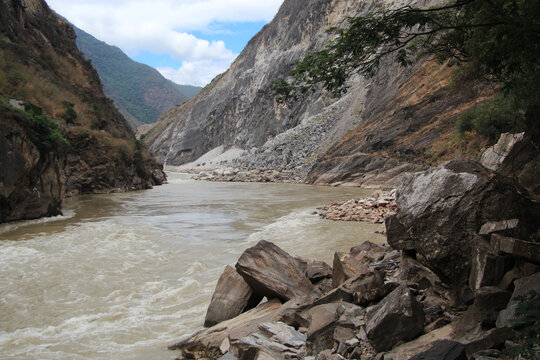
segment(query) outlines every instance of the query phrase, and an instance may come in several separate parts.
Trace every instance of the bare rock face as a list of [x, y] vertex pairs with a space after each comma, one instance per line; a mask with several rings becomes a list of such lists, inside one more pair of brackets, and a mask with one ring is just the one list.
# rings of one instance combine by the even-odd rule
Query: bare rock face
[[526, 190], [517, 188], [512, 179], [497, 174], [472, 161], [456, 160], [426, 171], [409, 175], [397, 191], [398, 213], [386, 220], [388, 242], [393, 248], [415, 252], [419, 255], [418, 260], [436, 273], [443, 281], [454, 284], [465, 283], [469, 276], [471, 252], [473, 247], [473, 237], [487, 221], [496, 221], [508, 219], [519, 219], [521, 234], [526, 237], [535, 234], [537, 225], [540, 221], [538, 205], [522, 195]]
[[232, 266], [227, 266], [219, 279], [206, 315], [204, 326], [209, 327], [217, 324], [225, 320], [231, 319], [256, 306], [262, 300], [261, 296], [254, 295], [252, 290], [242, 277], [241, 277]]
[[416, 300], [411, 291], [405, 286], [401, 286], [397, 288], [379, 303], [367, 309], [367, 318], [366, 329], [367, 335], [372, 345], [379, 352], [391, 349], [396, 344], [400, 341], [405, 341], [412, 340], [422, 332], [424, 321], [424, 314], [421, 306]]
[[540, 271], [534, 274], [520, 279], [515, 281], [515, 288], [509, 303], [505, 309], [499, 313], [496, 323], [497, 327], [511, 326], [513, 320], [515, 316], [515, 313], [519, 297], [526, 295], [530, 291], [536, 291], [540, 292]]
[[254, 246], [246, 250], [241, 256], [236, 264], [236, 268], [238, 272], [252, 288], [255, 294], [272, 298], [277, 298], [287, 301], [294, 298], [312, 295], [320, 295], [309, 280], [304, 274], [300, 268], [296, 259], [272, 243], [262, 240]]

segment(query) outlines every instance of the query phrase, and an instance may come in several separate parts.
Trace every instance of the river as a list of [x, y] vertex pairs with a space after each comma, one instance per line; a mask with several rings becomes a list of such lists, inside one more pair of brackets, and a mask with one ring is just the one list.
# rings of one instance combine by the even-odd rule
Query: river
[[201, 327], [216, 282], [225, 265], [234, 263], [243, 251], [263, 239], [272, 241], [290, 253], [331, 263], [335, 250], [345, 251], [365, 240], [384, 241], [384, 237], [374, 234], [377, 224], [333, 222], [312, 214], [315, 208], [336, 200], [343, 200], [370, 194], [369, 190], [285, 184], [216, 183], [189, 180], [185, 174], [169, 173], [169, 184], [145, 191], [115, 194], [85, 196], [65, 200], [64, 216], [0, 225], [0, 359], [42, 360], [47, 359], [154, 359], [173, 360], [178, 353], [166, 350], [166, 346]]

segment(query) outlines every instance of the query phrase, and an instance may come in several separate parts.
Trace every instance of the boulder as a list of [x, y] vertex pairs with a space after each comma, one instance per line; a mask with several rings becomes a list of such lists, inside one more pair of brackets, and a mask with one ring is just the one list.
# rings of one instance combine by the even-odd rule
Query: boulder
[[250, 286], [256, 294], [270, 298], [278, 298], [282, 300], [287, 301], [294, 298], [312, 295], [319, 296], [320, 292], [314, 288], [312, 284], [299, 267], [297, 260], [273, 243], [262, 240], [254, 246], [246, 250], [237, 261], [236, 268], [238, 272]]
[[515, 288], [513, 292], [507, 307], [499, 313], [496, 323], [496, 327], [509, 327], [512, 325], [512, 321], [515, 317], [515, 313], [518, 302], [518, 298], [525, 295], [530, 291], [540, 291], [540, 271], [534, 274], [527, 277], [522, 278], [514, 282]]
[[400, 261], [400, 268], [399, 277], [400, 279], [409, 283], [415, 283], [421, 289], [425, 289], [431, 287], [440, 285], [442, 283], [439, 277], [428, 268], [421, 264], [417, 261], [408, 256], [404, 253], [402, 253]]
[[280, 322], [269, 322], [258, 325], [258, 331], [251, 334], [236, 341], [231, 344], [230, 352], [241, 360], [268, 359], [297, 359], [302, 358], [305, 354], [305, 349], [306, 335], [297, 331], [292, 327]]
[[432, 347], [425, 351], [410, 358], [410, 360], [467, 360], [467, 358], [464, 345], [458, 342], [449, 340], [439, 340], [432, 345]]
[[227, 265], [219, 279], [206, 314], [204, 326], [209, 327], [226, 320], [231, 319], [244, 312], [256, 306], [263, 298], [254, 294], [249, 286], [233, 267]]
[[324, 279], [332, 277], [332, 267], [323, 261], [319, 261], [306, 259], [299, 257], [294, 257], [298, 262], [299, 266], [304, 273], [307, 278], [314, 284]]
[[487, 168], [493, 170], [497, 170], [512, 150], [516, 144], [523, 140], [524, 136], [524, 133], [503, 133], [496, 144], [490, 147], [483, 152], [480, 159], [481, 164]]
[[334, 302], [343, 301], [365, 306], [372, 302], [373, 302], [382, 298], [388, 293], [384, 283], [384, 272], [376, 270], [374, 271], [367, 272], [347, 280], [337, 288], [332, 290], [323, 296], [316, 300], [314, 304], [319, 305]]
[[366, 329], [368, 338], [376, 351], [380, 352], [390, 349], [399, 342], [411, 340], [423, 332], [424, 319], [424, 315], [422, 307], [417, 301], [411, 291], [407, 287], [402, 285], [397, 288], [387, 296], [378, 304], [367, 309], [367, 318]]
[[540, 221], [540, 203], [536, 203], [524, 196], [525, 190], [517, 187], [513, 180], [491, 171], [476, 162], [467, 160], [454, 160], [433, 168], [407, 176], [397, 191], [398, 213], [386, 219], [388, 243], [394, 248], [419, 253], [418, 260], [437, 274], [443, 281], [457, 285], [464, 284], [468, 279], [470, 268], [470, 261], [474, 236], [484, 224], [490, 221], [498, 221], [508, 219], [519, 219], [519, 231], [525, 240], [537, 231], [537, 225]]
[[365, 264], [359, 261], [353, 256], [350, 253], [336, 252], [334, 256], [333, 267], [332, 281], [333, 287], [338, 287], [347, 280], [365, 273], [368, 273], [370, 270]]
[[316, 306], [306, 311], [305, 315], [309, 320], [309, 324], [307, 334], [307, 341], [306, 346], [308, 354], [316, 354], [325, 349], [329, 349], [333, 348], [334, 344], [339, 344], [339, 342], [351, 339], [356, 331], [364, 324], [365, 310], [358, 306], [345, 302], [340, 303], [333, 303]]

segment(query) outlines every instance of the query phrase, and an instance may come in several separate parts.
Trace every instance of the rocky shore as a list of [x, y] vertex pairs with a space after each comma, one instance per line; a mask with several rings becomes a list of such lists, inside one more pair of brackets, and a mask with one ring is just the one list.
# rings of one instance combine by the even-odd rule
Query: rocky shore
[[[208, 328], [187, 336], [169, 348], [182, 351], [178, 359], [394, 359], [497, 359], [508, 353], [519, 351], [528, 339], [538, 340], [538, 334], [526, 333], [530, 327], [538, 326], [538, 314], [528, 325], [516, 326], [524, 301], [535, 308], [540, 301], [540, 204], [527, 196], [527, 192], [512, 181], [471, 161], [454, 161], [407, 177], [395, 193], [397, 212], [386, 219], [388, 245], [378, 245], [368, 242], [355, 246], [347, 253], [335, 252], [333, 265], [292, 256], [271, 242], [262, 241], [245, 251], [234, 266], [228, 266], [220, 277], [206, 315], [205, 324]], [[368, 203], [372, 206], [382, 200], [389, 202], [384, 207], [395, 208], [381, 193], [378, 199], [366, 201], [351, 201], [333, 206], [352, 212]], [[530, 359], [540, 355], [538, 345], [532, 345]], [[529, 294], [528, 301], [520, 297]]]
[[371, 197], [363, 199], [351, 199], [346, 201], [333, 203], [320, 208], [318, 213], [322, 218], [337, 221], [358, 221], [374, 223], [384, 223], [385, 219], [390, 216], [395, 214], [397, 210], [397, 205], [395, 199], [396, 190], [389, 192], [375, 191]]
[[284, 183], [304, 183], [301, 177], [291, 170], [262, 170], [258, 169], [246, 170], [227, 168], [208, 169], [202, 168], [181, 168], [177, 170], [186, 173], [193, 174], [192, 179], [197, 180], [201, 180], [217, 182], [259, 182], [263, 183], [267, 182]]

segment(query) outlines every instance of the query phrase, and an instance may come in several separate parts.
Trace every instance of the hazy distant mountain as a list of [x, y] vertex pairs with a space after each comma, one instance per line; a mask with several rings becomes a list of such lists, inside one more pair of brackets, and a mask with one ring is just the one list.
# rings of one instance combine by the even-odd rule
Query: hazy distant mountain
[[163, 77], [158, 71], [151, 67], [134, 61], [130, 58], [117, 47], [109, 45], [78, 28], [74, 26], [77, 37], [77, 46], [92, 63], [102, 80], [104, 93], [112, 99], [121, 112], [132, 126], [136, 127], [142, 124], [154, 123], [159, 116], [173, 107], [182, 103], [196, 94], [201, 88], [188, 85], [179, 85]]

